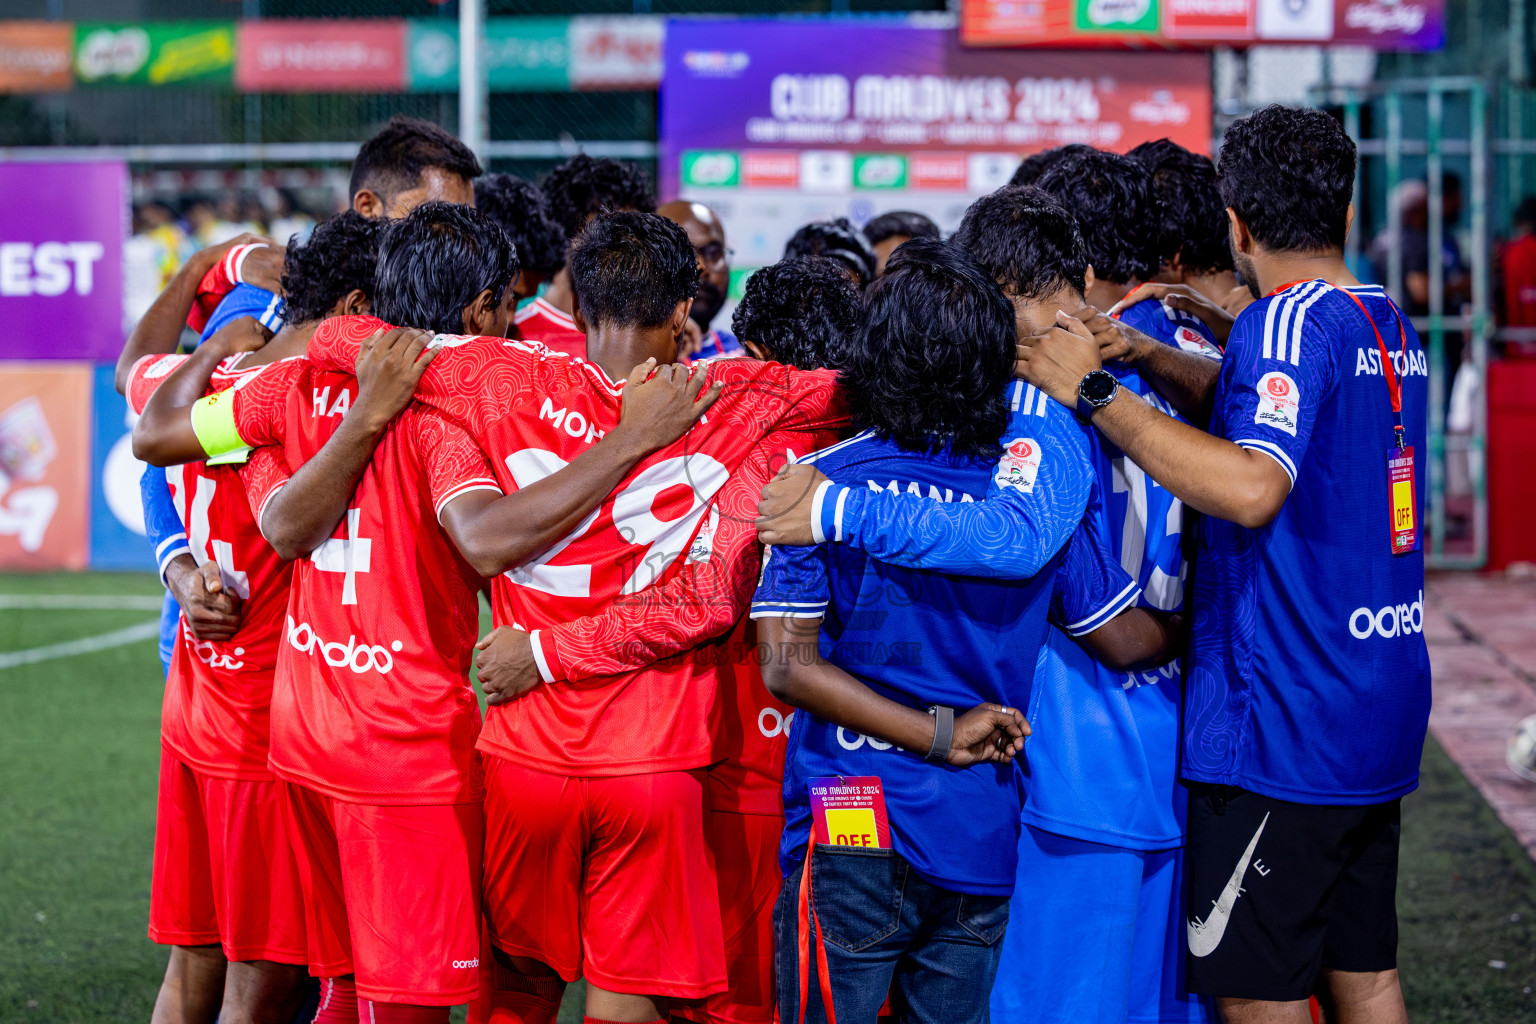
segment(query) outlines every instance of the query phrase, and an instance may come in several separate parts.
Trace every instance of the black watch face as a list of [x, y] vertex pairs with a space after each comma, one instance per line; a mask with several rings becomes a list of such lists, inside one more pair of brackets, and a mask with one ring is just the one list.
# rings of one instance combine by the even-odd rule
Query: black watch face
[[1101, 402], [1109, 398], [1114, 392], [1117, 382], [1115, 378], [1107, 372], [1101, 370], [1088, 374], [1082, 381], [1080, 386], [1083, 397], [1092, 402]]

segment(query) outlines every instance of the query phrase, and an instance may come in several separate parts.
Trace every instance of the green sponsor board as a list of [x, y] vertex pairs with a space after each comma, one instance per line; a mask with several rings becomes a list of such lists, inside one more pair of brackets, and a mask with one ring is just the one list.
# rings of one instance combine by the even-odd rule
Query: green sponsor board
[[704, 187], [736, 187], [740, 185], [740, 158], [738, 154], [730, 151], [685, 151], [682, 157], [682, 180], [685, 185]]
[[732, 267], [730, 271], [729, 284], [727, 294], [730, 302], [739, 302], [743, 298], [746, 280], [761, 267]]
[[[562, 91], [570, 88], [570, 18], [499, 18], [487, 20], [484, 43], [488, 88], [492, 91]], [[456, 91], [459, 83], [459, 33], [456, 25], [439, 21], [413, 20], [408, 24], [408, 80], [411, 91]]]
[[896, 189], [905, 188], [907, 184], [907, 157], [895, 154], [856, 154], [853, 159], [853, 182], [856, 189]]
[[233, 22], [189, 21], [183, 22], [103, 23], [80, 23], [76, 25], [74, 62], [77, 81], [88, 84], [137, 84], [160, 85], [190, 83], [231, 83], [235, 56], [235, 26]]
[[1080, 32], [1133, 33], [1157, 34], [1159, 27], [1159, 11], [1158, 0], [1074, 0], [1074, 28]]

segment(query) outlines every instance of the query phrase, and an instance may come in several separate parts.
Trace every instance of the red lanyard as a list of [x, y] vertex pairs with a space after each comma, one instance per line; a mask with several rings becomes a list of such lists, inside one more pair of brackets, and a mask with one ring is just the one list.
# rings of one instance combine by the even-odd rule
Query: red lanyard
[[[1381, 333], [1375, 322], [1359, 297], [1347, 289], [1340, 289], [1356, 304], [1371, 325], [1376, 338], [1386, 380], [1393, 413], [1396, 446], [1401, 451], [1405, 446], [1405, 433], [1402, 415], [1402, 389], [1395, 367], [1390, 358]], [[1396, 311], [1401, 343], [1400, 351], [1404, 360], [1404, 371], [1408, 367], [1406, 351], [1406, 332], [1401, 311]]]
[[[1405, 447], [1405, 430], [1402, 418], [1402, 395], [1400, 382], [1381, 333], [1361, 299], [1347, 288], [1339, 288], [1360, 310], [1370, 324], [1375, 335], [1388, 389], [1391, 406], [1394, 416], [1394, 431], [1396, 447], [1401, 450]], [[1401, 311], [1394, 306], [1397, 316], [1401, 346], [1400, 351], [1404, 359], [1405, 372], [1407, 368], [1406, 343], [1406, 332]], [[1304, 279], [1285, 284], [1273, 290], [1267, 297], [1276, 295], [1296, 285], [1306, 283]]]

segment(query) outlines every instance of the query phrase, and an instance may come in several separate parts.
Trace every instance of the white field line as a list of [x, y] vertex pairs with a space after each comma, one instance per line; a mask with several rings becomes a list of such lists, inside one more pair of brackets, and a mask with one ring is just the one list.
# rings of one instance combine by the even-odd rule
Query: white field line
[[162, 597], [139, 595], [46, 595], [0, 594], [0, 610], [101, 610], [106, 611], [127, 610], [158, 611], [162, 604]]
[[0, 670], [22, 665], [75, 656], [114, 648], [158, 637], [160, 626], [159, 620], [152, 620], [121, 629], [76, 640], [27, 649], [0, 653]]

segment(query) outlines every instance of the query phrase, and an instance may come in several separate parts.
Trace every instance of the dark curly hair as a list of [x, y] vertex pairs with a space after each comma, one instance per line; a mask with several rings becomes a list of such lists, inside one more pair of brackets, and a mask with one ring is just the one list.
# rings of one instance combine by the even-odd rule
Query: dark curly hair
[[328, 316], [338, 301], [355, 289], [363, 291], [373, 304], [381, 222], [371, 220], [349, 210], [317, 225], [306, 243], [300, 245], [296, 235], [287, 245], [281, 282], [285, 298], [287, 320], [296, 323], [312, 322]]
[[824, 256], [836, 260], [857, 276], [859, 288], [866, 287], [875, 276], [876, 257], [871, 246], [862, 233], [855, 228], [846, 217], [833, 220], [812, 222], [803, 226], [793, 234], [787, 243], [783, 254], [784, 258], [806, 255]]
[[482, 176], [474, 181], [475, 206], [499, 225], [517, 250], [520, 266], [527, 271], [547, 275], [557, 272], [565, 261], [566, 236], [562, 227], [551, 217], [548, 201], [541, 190], [533, 183], [506, 173], [490, 173]]
[[759, 345], [773, 361], [802, 368], [840, 367], [851, 339], [863, 321], [863, 298], [837, 262], [818, 256], [790, 257], [753, 273], [746, 281], [743, 294], [734, 310], [731, 327], [736, 336]]
[[972, 203], [953, 239], [1011, 296], [1028, 299], [1041, 298], [1067, 287], [1083, 292], [1088, 261], [1086, 246], [1075, 219], [1058, 198], [1035, 186], [1009, 185]]
[[1218, 183], [1223, 202], [1245, 222], [1256, 241], [1270, 250], [1310, 253], [1343, 249], [1357, 163], [1357, 148], [1336, 119], [1319, 110], [1271, 105], [1230, 123], [1224, 134], [1218, 167]]
[[439, 168], [470, 181], [482, 174], [482, 168], [472, 151], [453, 135], [434, 123], [397, 114], [378, 132], [363, 143], [353, 164], [349, 184], [349, 195], [354, 196], [363, 188], [370, 189], [388, 204], [400, 192], [418, 187], [423, 172], [430, 168]]
[[1142, 165], [1122, 155], [1092, 149], [1064, 156], [1042, 173], [1034, 184], [1057, 197], [1076, 217], [1096, 277], [1116, 284], [1149, 280], [1158, 268], [1156, 235], [1148, 226], [1157, 223], [1158, 214], [1151, 190], [1151, 176]]
[[909, 451], [938, 453], [946, 450], [960, 457], [991, 459], [1002, 453], [999, 441], [1010, 419], [1005, 393], [1014, 371], [1016, 340], [1014, 308], [984, 271], [960, 246], [931, 239], [914, 239], [895, 250], [883, 274], [869, 289], [864, 327], [858, 332], [841, 373], [856, 425]]
[[1177, 258], [1185, 269], [1200, 274], [1234, 270], [1229, 237], [1228, 220], [1218, 187], [1215, 168], [1211, 160], [1165, 138], [1140, 144], [1127, 155], [1143, 165], [1151, 175], [1152, 192], [1159, 208], [1158, 255], [1161, 263], [1166, 264]]
[[873, 218], [864, 225], [863, 232], [868, 242], [873, 246], [894, 237], [902, 236], [908, 238], [938, 238], [942, 236], [939, 227], [929, 218], [921, 213], [910, 211], [891, 211]]
[[1009, 185], [1023, 185], [1036, 184], [1041, 174], [1050, 167], [1065, 157], [1087, 152], [1094, 152], [1094, 147], [1084, 144], [1070, 144], [1056, 147], [1033, 154], [1023, 160], [1010, 179]]
[[518, 268], [518, 256], [503, 232], [489, 217], [471, 207], [443, 202], [423, 203], [405, 217], [382, 226], [374, 310], [381, 319], [393, 324], [452, 334], [464, 332], [463, 312], [482, 292], [489, 291], [494, 301], [501, 302]]
[[693, 248], [684, 230], [674, 222], [652, 213], [621, 212], [596, 215], [570, 245], [569, 264], [576, 305], [589, 325], [655, 327], [665, 323], [680, 303], [695, 296], [698, 289], [698, 266]]
[[657, 205], [649, 180], [636, 164], [605, 158], [593, 158], [583, 153], [570, 158], [546, 174], [539, 184], [549, 202], [551, 215], [564, 229], [568, 238], [575, 238], [591, 216], [601, 212], [632, 211], [652, 213]]

